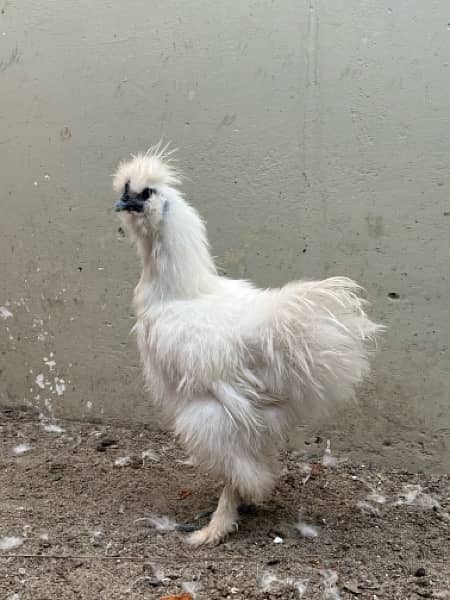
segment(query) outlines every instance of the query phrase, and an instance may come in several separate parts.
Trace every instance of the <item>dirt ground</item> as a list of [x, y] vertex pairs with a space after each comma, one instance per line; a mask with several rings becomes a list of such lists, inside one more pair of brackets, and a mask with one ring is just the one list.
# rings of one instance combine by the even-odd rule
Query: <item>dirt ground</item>
[[305, 446], [305, 450], [285, 453], [283, 475], [271, 498], [254, 512], [243, 516], [238, 532], [218, 547], [194, 549], [185, 543], [185, 534], [173, 529], [173, 523], [203, 523], [195, 516], [214, 505], [220, 488], [197, 472], [169, 436], [144, 428], [132, 429], [68, 422], [54, 424], [39, 422], [28, 413], [4, 410], [1, 414], [0, 525], [0, 598], [10, 600], [123, 599], [156, 599], [183, 592], [199, 600], [226, 598], [239, 600], [264, 599], [410, 599], [450, 597], [450, 477], [394, 471], [380, 471], [372, 465], [352, 464], [332, 454], [326, 453], [326, 441], [319, 439]]

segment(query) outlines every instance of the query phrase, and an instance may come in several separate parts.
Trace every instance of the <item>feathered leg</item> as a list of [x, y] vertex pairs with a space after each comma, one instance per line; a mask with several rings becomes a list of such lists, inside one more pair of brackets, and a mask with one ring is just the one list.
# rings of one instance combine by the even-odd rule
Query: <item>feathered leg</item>
[[197, 546], [204, 544], [215, 544], [219, 542], [234, 529], [237, 529], [238, 513], [238, 508], [240, 497], [238, 493], [230, 484], [226, 484], [221, 495], [216, 509], [212, 516], [210, 523], [205, 527], [200, 530], [193, 533], [189, 536], [188, 540], [190, 544]]

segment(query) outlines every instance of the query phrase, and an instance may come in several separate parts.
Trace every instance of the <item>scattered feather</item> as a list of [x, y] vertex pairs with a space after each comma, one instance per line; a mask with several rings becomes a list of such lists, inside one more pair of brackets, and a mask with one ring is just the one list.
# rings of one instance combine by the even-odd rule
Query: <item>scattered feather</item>
[[298, 593], [300, 598], [303, 596], [306, 591], [307, 587], [307, 581], [303, 580], [297, 580], [294, 584], [294, 586]]
[[4, 306], [0, 306], [0, 318], [2, 318], [4, 320], [13, 317], [13, 314], [9, 309]]
[[46, 357], [43, 358], [44, 362], [48, 367], [50, 371], [53, 371], [56, 364], [55, 360], [51, 359], [49, 359]]
[[341, 596], [337, 586], [338, 575], [335, 571], [331, 570], [321, 572], [324, 578], [323, 585], [324, 583], [324, 599], [329, 600], [341, 600]]
[[386, 503], [386, 497], [375, 489], [371, 489], [373, 490], [367, 495], [366, 500], [370, 502], [374, 502], [378, 504], [382, 504]]
[[55, 423], [43, 423], [43, 428], [45, 432], [52, 433], [63, 433], [65, 432], [64, 428], [63, 428]]
[[302, 597], [306, 590], [308, 581], [300, 579], [295, 579], [291, 577], [285, 578], [280, 578], [273, 573], [269, 572], [264, 572], [260, 580], [260, 585], [263, 592], [271, 592], [275, 591], [280, 588], [286, 587], [296, 589], [300, 597]]
[[403, 491], [399, 496], [398, 500], [393, 504], [398, 505], [416, 506], [425, 510], [435, 509], [440, 510], [442, 507], [438, 500], [429, 494], [425, 493], [421, 485], [405, 485]]
[[199, 591], [200, 590], [200, 586], [198, 582], [191, 581], [189, 582], [184, 582], [182, 583], [182, 587], [183, 591], [187, 593], [194, 599]]
[[359, 501], [358, 503], [357, 501], [357, 506], [363, 513], [368, 514], [379, 516], [380, 516], [380, 513], [379, 508], [365, 501]]
[[45, 389], [45, 384], [44, 375], [41, 373], [36, 376], [35, 381], [39, 388], [40, 387], [41, 389]]
[[182, 460], [179, 459], [175, 461], [178, 463], [187, 466], [193, 466], [193, 467], [197, 466], [197, 463], [194, 458], [190, 457], [189, 458]]
[[165, 585], [167, 585], [171, 582], [170, 578], [165, 575], [162, 569], [159, 565], [153, 563], [151, 564], [154, 576], [159, 582]]
[[159, 531], [173, 531], [176, 529], [177, 525], [176, 521], [167, 516], [163, 515], [164, 516], [156, 516], [144, 517], [136, 519], [133, 523], [148, 523], [152, 527]]
[[24, 541], [24, 539], [20, 537], [14, 536], [6, 536], [1, 538], [0, 539], [0, 551], [10, 551], [22, 545]]
[[366, 497], [366, 501], [373, 502], [377, 504], [386, 504], [386, 496], [379, 490], [370, 483], [362, 478], [352, 475], [352, 479], [360, 482], [369, 490], [369, 494]]
[[95, 530], [91, 532], [91, 534], [90, 543], [95, 546], [97, 546], [101, 545], [101, 540], [104, 536], [103, 532], [100, 530]]
[[114, 466], [119, 467], [123, 467], [127, 466], [131, 464], [131, 457], [129, 456], [125, 456], [123, 457], [119, 457], [115, 460], [114, 465]]
[[309, 539], [313, 539], [317, 537], [318, 535], [318, 530], [317, 528], [299, 520], [295, 526], [302, 536]]
[[56, 377], [54, 378], [56, 394], [57, 393], [59, 397], [60, 396], [64, 394], [66, 387], [64, 379]]
[[334, 468], [338, 467], [341, 463], [345, 462], [345, 459], [339, 459], [332, 455], [331, 450], [331, 445], [330, 440], [327, 440], [326, 445], [322, 459], [322, 466], [329, 468]]
[[20, 444], [13, 448], [13, 450], [14, 454], [18, 455], [22, 455], [28, 452], [32, 449], [32, 446], [28, 444], [24, 443], [22, 444]]
[[274, 584], [279, 582], [279, 580], [274, 574], [269, 572], [264, 572], [261, 578], [260, 584], [263, 592], [268, 592], [272, 590]]
[[148, 449], [144, 451], [143, 450], [141, 455], [144, 463], [146, 459], [153, 461], [159, 461], [159, 458], [157, 454], [152, 449]]
[[302, 484], [305, 485], [307, 483], [311, 476], [312, 468], [310, 464], [304, 462], [299, 464], [300, 471], [303, 475], [302, 480]]

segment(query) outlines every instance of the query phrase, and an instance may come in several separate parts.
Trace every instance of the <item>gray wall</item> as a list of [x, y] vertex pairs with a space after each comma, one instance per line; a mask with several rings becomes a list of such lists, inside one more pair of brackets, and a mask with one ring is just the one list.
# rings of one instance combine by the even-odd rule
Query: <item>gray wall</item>
[[137, 352], [128, 332], [133, 322], [129, 302], [139, 269], [133, 251], [118, 232], [109, 177], [121, 156], [146, 148], [163, 136], [179, 146], [179, 161], [189, 178], [185, 189], [207, 219], [214, 252], [226, 273], [252, 278], [262, 285], [278, 285], [292, 278], [347, 274], [357, 279], [369, 290], [375, 317], [388, 325], [372, 382], [362, 394], [362, 407], [322, 427], [335, 446], [365, 459], [420, 468], [444, 468], [450, 464], [449, 355], [449, 147], [450, 37], [448, 1], [288, 0], [272, 1], [146, 0], [79, 2], [72, 0], [3, 0], [0, 18], [0, 194], [2, 205], [0, 327], [1, 371], [0, 402], [11, 405], [30, 403], [57, 416], [153, 421], [141, 383]]

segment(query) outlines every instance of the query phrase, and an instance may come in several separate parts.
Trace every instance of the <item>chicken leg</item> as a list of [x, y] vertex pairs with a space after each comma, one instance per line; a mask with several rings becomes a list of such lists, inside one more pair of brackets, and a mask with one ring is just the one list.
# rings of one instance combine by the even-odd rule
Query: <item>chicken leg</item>
[[203, 528], [193, 533], [189, 536], [188, 541], [191, 545], [198, 546], [204, 544], [217, 544], [227, 535], [232, 531], [238, 527], [238, 509], [240, 497], [238, 493], [230, 484], [226, 484], [219, 499], [217, 507], [213, 514], [209, 524]]

